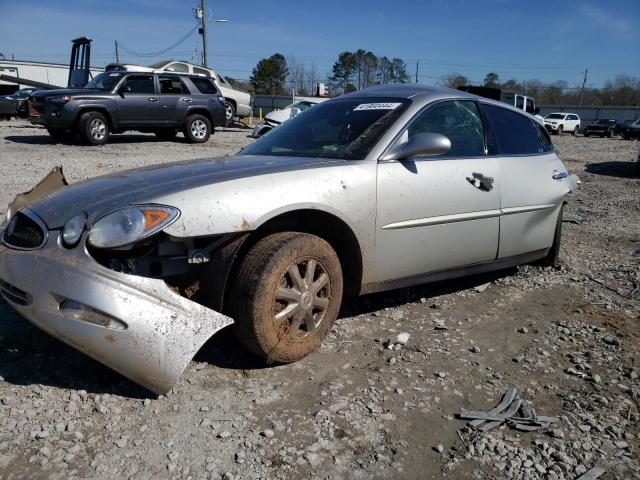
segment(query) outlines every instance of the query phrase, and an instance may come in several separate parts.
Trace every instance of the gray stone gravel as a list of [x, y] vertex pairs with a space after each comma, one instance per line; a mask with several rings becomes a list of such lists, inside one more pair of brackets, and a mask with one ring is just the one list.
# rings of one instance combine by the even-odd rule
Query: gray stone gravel
[[[320, 351], [293, 365], [269, 366], [242, 350], [230, 330], [222, 331], [201, 350], [172, 391], [158, 398], [26, 323], [0, 300], [0, 480], [28, 478], [243, 479], [321, 478], [326, 479], [416, 478], [487, 479], [499, 478], [546, 479], [575, 478], [596, 465], [608, 471], [602, 478], [639, 478], [640, 372], [640, 258], [634, 256], [640, 232], [640, 179], [631, 177], [637, 142], [565, 136], [553, 138], [571, 171], [578, 173], [584, 182], [580, 192], [570, 198], [566, 213], [582, 221], [564, 223], [561, 270], [526, 266], [490, 275], [346, 300], [340, 317]], [[210, 142], [199, 147], [177, 142], [159, 142], [149, 135], [123, 135], [104, 147], [52, 144], [41, 130], [19, 122], [0, 122], [0, 210], [19, 191], [27, 190], [53, 167], [62, 163], [71, 182], [136, 166], [232, 153], [251, 141], [246, 130], [218, 131]], [[502, 427], [481, 435], [453, 416], [462, 409], [489, 410], [509, 386], [514, 384], [542, 415], [559, 416], [562, 420], [547, 431], [522, 434]], [[411, 336], [398, 350], [386, 348], [404, 331]]]

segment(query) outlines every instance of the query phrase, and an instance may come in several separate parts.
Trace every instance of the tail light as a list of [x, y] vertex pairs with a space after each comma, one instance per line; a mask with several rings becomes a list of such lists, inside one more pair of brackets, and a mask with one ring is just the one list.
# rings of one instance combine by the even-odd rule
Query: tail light
[[40, 112], [37, 109], [33, 104], [32, 100], [30, 100], [28, 101], [29, 111], [29, 116], [33, 117], [37, 117], [40, 116]]

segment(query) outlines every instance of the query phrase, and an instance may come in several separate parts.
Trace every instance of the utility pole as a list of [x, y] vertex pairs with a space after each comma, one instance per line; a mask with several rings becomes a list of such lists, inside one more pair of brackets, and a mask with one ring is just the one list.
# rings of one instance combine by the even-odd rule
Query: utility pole
[[116, 63], [119, 63], [119, 55], [118, 44], [117, 40], [114, 41], [115, 47], [115, 57]]
[[582, 106], [583, 100], [583, 96], [586, 83], [587, 79], [587, 75], [588, 71], [589, 70], [585, 69], [583, 81], [581, 88], [580, 95], [579, 105]]
[[415, 79], [415, 83], [418, 83], [418, 79], [419, 63], [419, 58], [416, 62], [416, 66]]
[[206, 19], [205, 0], [201, 0], [201, 27], [200, 32], [202, 36], [203, 44], [203, 66], [208, 69], [207, 45], [207, 30]]

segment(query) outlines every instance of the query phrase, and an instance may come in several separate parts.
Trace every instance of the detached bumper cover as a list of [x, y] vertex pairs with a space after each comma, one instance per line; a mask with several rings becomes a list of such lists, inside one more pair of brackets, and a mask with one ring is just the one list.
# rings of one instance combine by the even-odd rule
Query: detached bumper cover
[[0, 293], [15, 310], [41, 329], [158, 394], [165, 393], [173, 386], [193, 357], [205, 342], [219, 330], [232, 323], [232, 319], [173, 293], [163, 281], [119, 273], [108, 269], [95, 262], [81, 245], [71, 250], [60, 247], [59, 232], [51, 231], [46, 245], [40, 250], [23, 252], [0, 246]]

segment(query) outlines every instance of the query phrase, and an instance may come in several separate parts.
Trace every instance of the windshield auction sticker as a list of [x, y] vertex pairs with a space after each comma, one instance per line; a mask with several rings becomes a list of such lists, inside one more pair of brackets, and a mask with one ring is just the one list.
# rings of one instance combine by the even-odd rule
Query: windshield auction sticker
[[361, 104], [355, 107], [353, 111], [376, 110], [393, 110], [401, 106], [401, 103], [369, 103], [365, 104]]

